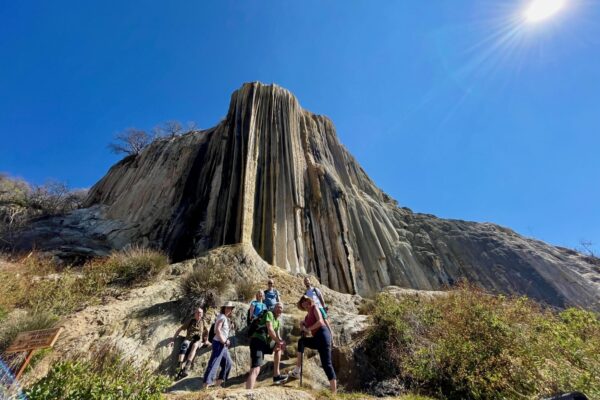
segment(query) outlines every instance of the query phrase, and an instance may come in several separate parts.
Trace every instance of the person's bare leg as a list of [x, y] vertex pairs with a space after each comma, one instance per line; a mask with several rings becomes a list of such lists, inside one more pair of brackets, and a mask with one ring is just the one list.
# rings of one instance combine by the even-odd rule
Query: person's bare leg
[[199, 342], [195, 342], [192, 346], [190, 350], [190, 352], [188, 356], [188, 365], [191, 365], [195, 357], [197, 350], [199, 347]]
[[215, 386], [217, 387], [221, 387], [223, 382], [223, 380], [221, 379], [217, 379]]
[[330, 379], [330, 387], [332, 394], [336, 394], [337, 390], [337, 381], [336, 379], [332, 379], [331, 381]]
[[274, 369], [273, 376], [275, 377], [280, 375], [280, 367], [281, 353], [282, 353], [280, 349], [276, 349], [274, 352]]
[[251, 368], [248, 377], [246, 381], [246, 389], [253, 389], [260, 371], [260, 367]]

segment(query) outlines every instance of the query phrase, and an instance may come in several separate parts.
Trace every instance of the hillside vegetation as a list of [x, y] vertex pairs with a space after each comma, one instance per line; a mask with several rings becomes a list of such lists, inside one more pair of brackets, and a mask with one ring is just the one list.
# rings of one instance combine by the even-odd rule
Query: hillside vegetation
[[[393, 393], [404, 398], [471, 399], [535, 399], [560, 392], [578, 390], [593, 398], [600, 398], [600, 320], [594, 312], [574, 308], [558, 311], [545, 308], [530, 299], [490, 295], [472, 286], [463, 285], [442, 296], [420, 296], [414, 293], [400, 298], [387, 292], [363, 303], [362, 310], [370, 315], [370, 326], [350, 348], [355, 354], [362, 354], [368, 363], [359, 367], [364, 392], [374, 390], [374, 382], [393, 382], [396, 386]], [[19, 331], [39, 329], [55, 325], [63, 318], [91, 305], [113, 301], [131, 288], [161, 284], [159, 277], [168, 264], [167, 258], [159, 252], [141, 248], [132, 248], [76, 268], [55, 265], [52, 260], [35, 255], [0, 264], [0, 354]], [[169, 380], [150, 365], [128, 358], [117, 349], [98, 344], [91, 347], [87, 354], [53, 355], [54, 362], [44, 377], [25, 388], [31, 399], [76, 399], [113, 398], [180, 399], [164, 392], [169, 386]], [[183, 303], [214, 305], [215, 301], [225, 295], [225, 279], [233, 270], [227, 269], [209, 279], [205, 267], [175, 278], [180, 288]], [[288, 301], [294, 301], [302, 290], [301, 278], [276, 269], [278, 286]], [[325, 392], [289, 390], [285, 398], [331, 398]], [[223, 390], [223, 395], [244, 398], [242, 387], [234, 386]], [[213, 392], [186, 395], [180, 398], [222, 398]], [[372, 398], [360, 392], [348, 392], [340, 398], [353, 399]], [[268, 398], [269, 388], [263, 387], [259, 398]], [[151, 307], [154, 299], [146, 299]]]
[[373, 310], [373, 324], [366, 341], [367, 352], [378, 373], [377, 379], [398, 378], [409, 389], [445, 399], [533, 399], [562, 392], [580, 390], [592, 398], [600, 398], [600, 321], [597, 314], [580, 309], [571, 308], [558, 312], [544, 309], [529, 299], [489, 295], [473, 287], [463, 286], [446, 296], [424, 301], [413, 298], [399, 300], [388, 294], [381, 294], [375, 299]]

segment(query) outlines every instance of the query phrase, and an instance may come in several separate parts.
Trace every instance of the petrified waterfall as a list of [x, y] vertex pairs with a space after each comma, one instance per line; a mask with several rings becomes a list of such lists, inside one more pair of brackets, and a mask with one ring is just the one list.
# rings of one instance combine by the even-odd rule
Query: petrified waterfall
[[23, 245], [35, 243], [41, 248], [103, 245], [107, 248], [118, 248], [134, 241], [165, 248], [174, 260], [190, 258], [217, 246], [242, 242], [251, 244], [266, 261], [289, 271], [314, 273], [328, 286], [339, 291], [370, 295], [388, 285], [425, 289], [437, 289], [465, 278], [492, 290], [528, 295], [555, 305], [577, 304], [598, 308], [600, 267], [592, 260], [578, 253], [521, 237], [512, 231], [495, 225], [441, 219], [402, 208], [376, 186], [338, 140], [331, 120], [302, 109], [294, 96], [278, 86], [250, 83], [233, 93], [227, 117], [213, 128], [155, 142], [139, 155], [125, 158], [91, 189], [85, 209], [63, 219], [41, 223], [77, 234], [63, 236], [61, 243], [40, 239], [41, 225], [24, 235]]

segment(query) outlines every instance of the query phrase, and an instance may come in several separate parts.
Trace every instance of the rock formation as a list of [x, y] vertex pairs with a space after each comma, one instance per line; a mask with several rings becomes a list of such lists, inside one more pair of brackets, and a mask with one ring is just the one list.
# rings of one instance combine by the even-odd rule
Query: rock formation
[[528, 295], [556, 306], [575, 304], [598, 309], [600, 296], [600, 266], [597, 261], [570, 250], [556, 247], [523, 237], [508, 229], [492, 224], [440, 219], [403, 208], [377, 187], [339, 141], [331, 120], [302, 109], [294, 95], [279, 86], [249, 83], [233, 93], [227, 117], [214, 128], [174, 138], [156, 141], [139, 155], [127, 157], [115, 165], [90, 191], [85, 208], [63, 217], [38, 221], [23, 233], [16, 248], [36, 248], [82, 254], [97, 254], [135, 242], [164, 248], [175, 261], [191, 258], [218, 246], [239, 243], [252, 245], [264, 260], [289, 271], [314, 273], [331, 289], [369, 296], [390, 285], [417, 289], [436, 290], [465, 278], [493, 291]]

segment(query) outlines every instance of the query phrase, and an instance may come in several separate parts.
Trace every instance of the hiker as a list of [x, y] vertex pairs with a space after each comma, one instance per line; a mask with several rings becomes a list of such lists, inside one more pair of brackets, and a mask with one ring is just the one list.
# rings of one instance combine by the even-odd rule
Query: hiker
[[180, 347], [178, 356], [179, 368], [177, 376], [180, 379], [187, 376], [192, 364], [198, 349], [203, 347], [207, 347], [211, 344], [208, 340], [208, 331], [209, 321], [204, 318], [204, 310], [199, 307], [194, 311], [193, 316], [186, 320], [177, 330], [174, 336], [169, 343], [169, 347], [173, 346], [175, 341], [179, 336], [180, 332], [186, 330], [186, 336]]
[[274, 289], [274, 283], [273, 279], [268, 279], [268, 288], [264, 292], [264, 303], [269, 311], [273, 311], [274, 307], [277, 302], [282, 302], [282, 300], [278, 290]]
[[255, 293], [255, 299], [250, 304], [250, 308], [248, 314], [247, 323], [249, 324], [262, 313], [266, 309], [266, 305], [263, 303], [264, 295], [263, 291], [260, 290]]
[[215, 322], [214, 331], [214, 337], [212, 341], [212, 352], [205, 371], [203, 379], [203, 388], [214, 385], [218, 369], [220, 366], [220, 371], [215, 385], [220, 387], [222, 383], [227, 380], [230, 371], [232, 367], [232, 361], [228, 349], [230, 345], [229, 337], [230, 325], [229, 319], [235, 306], [232, 302], [226, 302], [221, 308]]
[[[299, 309], [307, 312], [305, 319], [301, 322], [301, 326], [303, 335], [298, 342], [298, 349], [296, 366], [290, 374], [290, 377], [298, 378], [300, 376], [302, 359], [305, 347], [318, 350], [323, 370], [324, 370], [330, 383], [330, 389], [334, 395], [337, 391], [337, 381], [332, 362], [332, 342], [331, 333], [326, 326], [319, 308], [310, 297], [303, 295], [297, 303]], [[311, 338], [306, 336], [311, 334]]]
[[285, 347], [285, 342], [281, 339], [280, 332], [280, 317], [283, 312], [283, 304], [277, 301], [273, 311], [265, 311], [259, 318], [261, 320], [254, 323], [258, 324], [256, 331], [251, 335], [250, 345], [251, 367], [246, 383], [246, 389], [253, 389], [260, 371], [261, 366], [264, 365], [264, 356], [267, 354], [274, 354], [273, 377], [274, 384], [280, 384], [284, 383], [288, 380], [288, 376], [280, 373], [280, 363], [281, 355]]
[[331, 334], [332, 342], [333, 346], [333, 332], [328, 320], [328, 313], [327, 315], [328, 308], [325, 302], [321, 291], [317, 288], [311, 285], [311, 280], [309, 275], [304, 278], [304, 282], [306, 289], [305, 295], [309, 297], [313, 300], [314, 304], [318, 307], [322, 315], [324, 321]]

